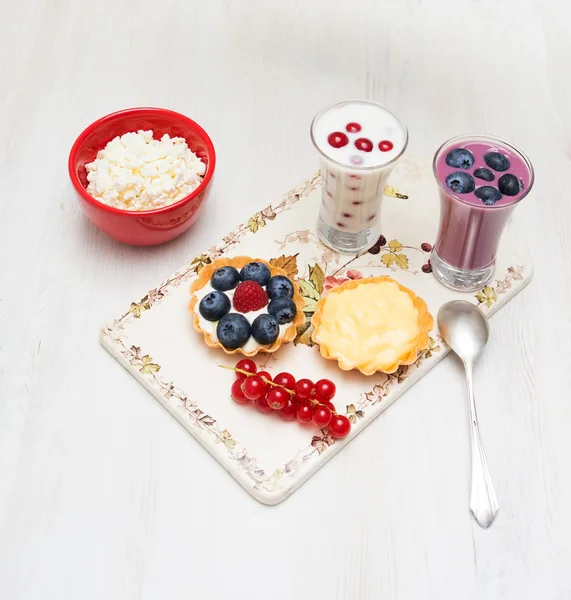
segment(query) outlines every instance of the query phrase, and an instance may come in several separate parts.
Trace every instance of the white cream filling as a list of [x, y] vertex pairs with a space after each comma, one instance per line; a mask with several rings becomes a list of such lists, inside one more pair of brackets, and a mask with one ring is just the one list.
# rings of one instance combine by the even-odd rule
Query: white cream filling
[[[208, 333], [214, 342], [219, 342], [216, 329], [219, 321], [208, 321], [201, 315], [199, 309], [200, 301], [207, 295], [215, 289], [209, 283], [195, 293], [197, 302], [194, 308], [194, 312], [198, 317], [200, 328], [204, 331]], [[247, 313], [240, 313], [234, 309], [233, 300], [235, 289], [224, 292], [229, 298], [232, 305], [230, 313], [242, 314], [248, 321], [251, 325], [258, 316], [262, 314], [268, 314], [267, 306], [257, 311], [251, 311]], [[244, 352], [251, 352], [261, 347], [269, 347], [269, 345], [263, 345], [256, 341], [252, 335], [241, 348]], [[291, 322], [279, 325], [279, 329], [278, 340], [283, 337], [287, 329], [291, 326]]]

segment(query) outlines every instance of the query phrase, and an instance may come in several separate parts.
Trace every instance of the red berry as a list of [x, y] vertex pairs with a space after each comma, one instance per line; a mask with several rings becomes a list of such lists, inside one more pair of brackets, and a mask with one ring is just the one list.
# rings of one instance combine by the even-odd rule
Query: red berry
[[308, 379], [300, 379], [295, 385], [295, 390], [297, 398], [301, 400], [306, 400], [310, 398], [315, 387], [312, 381]]
[[237, 312], [244, 313], [260, 310], [268, 304], [268, 297], [266, 292], [256, 281], [248, 280], [239, 284], [236, 288], [233, 299], [233, 305]]
[[366, 138], [360, 138], [355, 141], [355, 145], [357, 149], [366, 152], [371, 152], [373, 148], [373, 143], [369, 140]]
[[276, 410], [280, 410], [285, 407], [289, 398], [290, 394], [284, 390], [278, 387], [272, 387], [268, 392], [266, 396], [267, 402], [271, 409]]
[[296, 417], [297, 409], [297, 405], [290, 396], [287, 401], [286, 405], [279, 411], [279, 415], [283, 420], [288, 421], [294, 420]]
[[[256, 374], [257, 370], [256, 364], [250, 359], [242, 359], [237, 363], [235, 368], [245, 371], [251, 374]], [[237, 371], [236, 372], [236, 379], [242, 379], [247, 376]]]
[[257, 375], [247, 377], [243, 383], [243, 388], [244, 394], [248, 399], [252, 400], [256, 400], [264, 395], [266, 391], [266, 383]]
[[270, 374], [266, 371], [261, 371], [256, 374], [261, 378], [264, 379], [269, 382], [272, 382], [272, 378]]
[[431, 252], [432, 250], [432, 245], [429, 243], [422, 243], [421, 245], [421, 249], [425, 252]]
[[313, 423], [318, 427], [324, 427], [328, 426], [332, 418], [332, 413], [328, 406], [322, 405], [318, 405], [314, 410], [313, 419]]
[[235, 380], [231, 388], [231, 394], [233, 398], [236, 402], [240, 404], [246, 404], [249, 400], [245, 395], [242, 386], [242, 380]]
[[336, 413], [336, 409], [333, 403], [329, 401], [328, 402], [324, 402], [323, 404], [328, 407], [333, 412], [331, 413]]
[[328, 142], [331, 146], [335, 148], [339, 148], [343, 147], [348, 144], [349, 140], [347, 135], [342, 132], [333, 132], [328, 137]]
[[384, 140], [380, 142], [378, 147], [380, 151], [385, 152], [389, 151], [393, 149], [394, 145], [391, 141], [385, 140]]
[[426, 273], [430, 273], [432, 272], [432, 268], [429, 260], [428, 262], [421, 267], [422, 272]]
[[268, 404], [267, 398], [263, 396], [255, 401], [255, 405], [258, 410], [263, 413], [268, 413], [272, 412], [272, 409]]
[[296, 415], [299, 422], [306, 423], [310, 422], [312, 420], [314, 411], [312, 406], [309, 403], [305, 402], [298, 406]]
[[343, 415], [334, 415], [328, 427], [329, 432], [333, 437], [341, 439], [346, 437], [350, 432], [351, 428], [351, 424], [347, 417]]
[[295, 379], [291, 373], [283, 372], [276, 375], [273, 381], [276, 385], [282, 386], [288, 389], [293, 391], [296, 384]]
[[328, 401], [332, 399], [335, 396], [336, 388], [335, 384], [331, 381], [326, 379], [322, 379], [315, 384], [315, 391], [317, 396], [319, 400]]
[[346, 129], [349, 133], [357, 133], [362, 130], [361, 129], [361, 125], [355, 122], [352, 122], [347, 124]]

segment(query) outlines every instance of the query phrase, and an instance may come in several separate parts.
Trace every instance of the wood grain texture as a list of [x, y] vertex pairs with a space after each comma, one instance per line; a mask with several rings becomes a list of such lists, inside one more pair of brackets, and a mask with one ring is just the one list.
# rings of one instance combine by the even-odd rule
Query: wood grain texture
[[[567, 254], [571, 223], [568, 183], [571, 154], [571, 82], [571, 38], [564, 0], [456, 0], [374, 0], [348, 1], [115, 0], [81, 3], [70, 0], [0, 1], [0, 443], [0, 597], [11, 600], [195, 598], [213, 600], [235, 597], [287, 599], [322, 597], [343, 600], [571, 599], [570, 362], [571, 269]], [[443, 362], [283, 505], [271, 509], [254, 502], [97, 343], [97, 328], [145, 290], [234, 227], [236, 223], [314, 171], [317, 162], [308, 137], [308, 123], [320, 106], [349, 97], [368, 97], [393, 107], [410, 126], [410, 155], [427, 155], [453, 134], [475, 131], [503, 135], [528, 151], [537, 171], [536, 191], [515, 213], [510, 227], [532, 244], [536, 268], [532, 284], [493, 319], [491, 343], [477, 370], [476, 388], [483, 438], [502, 509], [491, 531], [481, 531], [468, 516], [469, 457], [467, 411], [460, 368], [451, 358]], [[219, 157], [214, 193], [199, 223], [181, 239], [160, 248], [136, 249], [118, 245], [95, 230], [82, 216], [66, 174], [67, 154], [78, 132], [98, 116], [137, 104], [169, 107], [197, 119], [213, 137]]]

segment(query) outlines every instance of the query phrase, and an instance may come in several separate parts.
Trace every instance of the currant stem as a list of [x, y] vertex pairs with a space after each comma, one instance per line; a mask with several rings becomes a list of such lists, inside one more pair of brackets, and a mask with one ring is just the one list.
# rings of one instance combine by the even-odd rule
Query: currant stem
[[[313, 399], [310, 398], [309, 401], [312, 406], [316, 406], [314, 405], [321, 406], [326, 406], [326, 404], [321, 403], [319, 400]], [[338, 414], [337, 412], [332, 410], [332, 415], [336, 415]]]
[[332, 277], [336, 276], [338, 273], [347, 267], [352, 263], [360, 258], [364, 255], [367, 254], [368, 250], [367, 250], [358, 254], [353, 258], [348, 261], [336, 270], [332, 275]]
[[[225, 365], [217, 365], [221, 368], [234, 371], [243, 374], [247, 377], [258, 375], [255, 373], [251, 373], [247, 371], [233, 367]], [[292, 396], [295, 396], [295, 391], [289, 389], [281, 385], [268, 380], [263, 377], [260, 378], [268, 385], [276, 387], [280, 387]], [[308, 401], [313, 406], [317, 405], [325, 406], [327, 405], [314, 398], [309, 398]], [[334, 410], [332, 410], [332, 415], [338, 415], [338, 413]]]
[[[283, 389], [291, 395], [295, 395], [295, 392], [279, 384], [277, 384], [272, 381], [270, 381], [263, 377], [260, 378], [268, 385], [276, 387], [279, 387]], [[246, 375], [248, 377], [258, 374], [254, 373], [251, 373], [244, 370], [224, 365], [217, 365], [221, 368], [232, 370], [239, 373]]]

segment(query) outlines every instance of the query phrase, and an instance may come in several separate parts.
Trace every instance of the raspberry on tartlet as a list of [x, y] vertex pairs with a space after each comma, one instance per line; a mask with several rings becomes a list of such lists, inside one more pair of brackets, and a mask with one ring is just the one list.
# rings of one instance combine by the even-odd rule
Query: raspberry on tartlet
[[256, 282], [252, 280], [248, 280], [239, 284], [236, 288], [233, 300], [234, 307], [238, 312], [243, 313], [260, 310], [268, 304], [268, 296], [265, 290]]

